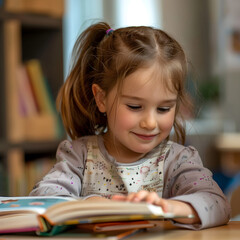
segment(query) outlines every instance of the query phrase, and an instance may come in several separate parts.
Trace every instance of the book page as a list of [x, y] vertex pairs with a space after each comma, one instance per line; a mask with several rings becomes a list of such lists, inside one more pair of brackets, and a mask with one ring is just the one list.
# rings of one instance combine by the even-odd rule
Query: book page
[[28, 212], [29, 211], [35, 212], [39, 214], [43, 214], [49, 207], [54, 205], [58, 203], [69, 201], [74, 199], [70, 198], [60, 197], [45, 197], [38, 196], [36, 197], [0, 197], [0, 216], [2, 215], [18, 213], [20, 210], [23, 214], [24, 211]]

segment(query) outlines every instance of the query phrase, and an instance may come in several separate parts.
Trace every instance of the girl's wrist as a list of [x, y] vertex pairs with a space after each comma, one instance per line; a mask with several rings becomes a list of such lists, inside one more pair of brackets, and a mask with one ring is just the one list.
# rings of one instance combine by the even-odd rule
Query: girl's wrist
[[185, 202], [174, 200], [168, 200], [168, 211], [173, 213], [176, 215], [185, 215], [189, 216], [192, 215], [195, 217], [191, 218], [177, 218], [173, 220], [180, 223], [189, 224], [200, 224], [201, 222], [200, 218], [199, 218], [198, 214], [192, 206], [191, 204]]

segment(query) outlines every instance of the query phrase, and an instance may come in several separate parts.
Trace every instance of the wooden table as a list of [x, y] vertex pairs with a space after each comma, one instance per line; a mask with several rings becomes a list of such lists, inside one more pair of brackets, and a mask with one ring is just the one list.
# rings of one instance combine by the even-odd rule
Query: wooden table
[[240, 221], [233, 221], [228, 224], [223, 226], [212, 228], [196, 231], [192, 230], [188, 230], [176, 227], [169, 222], [164, 222], [164, 224], [160, 225], [158, 228], [149, 230], [140, 234], [136, 234], [136, 235], [129, 238], [128, 239], [134, 240], [132, 239], [138, 240], [144, 239], [151, 240], [240, 240]]
[[[226, 225], [218, 227], [206, 229], [198, 231], [182, 229], [175, 226], [170, 223], [172, 222], [164, 221], [159, 224], [158, 227], [145, 231], [136, 234], [130, 237], [125, 238], [128, 240], [141, 240], [145, 239], [150, 240], [205, 240], [240, 240], [240, 221], [233, 221]], [[26, 235], [0, 235], [0, 240], [10, 239], [14, 240], [24, 239], [28, 240], [35, 239], [47, 239], [43, 237], [32, 236]], [[66, 240], [87, 239], [93, 239], [91, 238], [82, 238], [76, 235], [71, 236], [60, 236], [50, 237], [56, 240], [61, 240], [68, 239]], [[102, 240], [102, 238], [93, 238], [98, 240]]]

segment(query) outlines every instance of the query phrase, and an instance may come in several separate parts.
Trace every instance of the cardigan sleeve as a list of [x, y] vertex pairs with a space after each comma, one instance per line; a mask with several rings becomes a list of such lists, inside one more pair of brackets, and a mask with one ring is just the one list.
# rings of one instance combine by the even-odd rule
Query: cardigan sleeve
[[191, 229], [201, 229], [226, 224], [230, 218], [230, 205], [222, 191], [214, 180], [213, 180], [211, 171], [204, 167], [197, 151], [193, 146], [185, 147], [175, 143], [171, 147], [168, 155], [165, 160], [164, 169], [164, 185], [163, 198], [169, 198], [189, 203], [195, 209], [199, 216], [202, 224], [194, 225], [181, 224], [175, 223], [180, 226]]
[[31, 196], [46, 196], [44, 195], [53, 196], [58, 196], [79, 197], [81, 192], [81, 184], [83, 177], [84, 171], [84, 167], [87, 151], [85, 138], [70, 142], [72, 141], [66, 140], [59, 144], [56, 155], [57, 162], [56, 163], [47, 175], [45, 175], [41, 181], [35, 185], [34, 189], [30, 193]]

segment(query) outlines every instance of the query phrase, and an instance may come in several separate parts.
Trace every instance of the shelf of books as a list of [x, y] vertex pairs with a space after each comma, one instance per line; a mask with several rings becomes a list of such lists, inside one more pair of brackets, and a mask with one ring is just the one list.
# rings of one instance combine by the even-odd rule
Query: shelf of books
[[34, 152], [27, 150], [23, 147], [19, 147], [11, 148], [8, 152], [7, 160], [8, 166], [8, 175], [11, 176], [8, 181], [8, 187], [9, 189], [8, 194], [11, 196], [19, 196], [28, 195], [33, 188], [35, 184], [41, 180], [44, 175], [51, 169], [55, 162], [55, 155], [52, 149], [44, 151], [43, 150], [33, 151]]
[[[63, 0], [55, 0], [56, 6], [58, 13], [54, 13], [53, 7], [51, 10], [41, 9], [43, 1], [39, 1], [35, 0], [31, 1], [32, 6], [28, 5], [29, 0], [18, 0], [18, 6], [14, 6], [13, 0], [6, 0], [0, 8], [0, 76], [1, 80], [0, 87], [0, 98], [1, 102], [0, 113], [0, 171], [4, 172], [5, 185], [1, 184], [1, 195], [17, 196], [22, 195], [27, 195], [35, 182], [41, 178], [40, 173], [46, 173], [50, 168], [54, 162], [54, 157], [58, 144], [64, 137], [64, 132], [60, 117], [55, 106], [55, 100], [58, 92], [63, 82], [63, 61], [62, 38], [62, 26]], [[27, 185], [31, 182], [30, 186]]]

